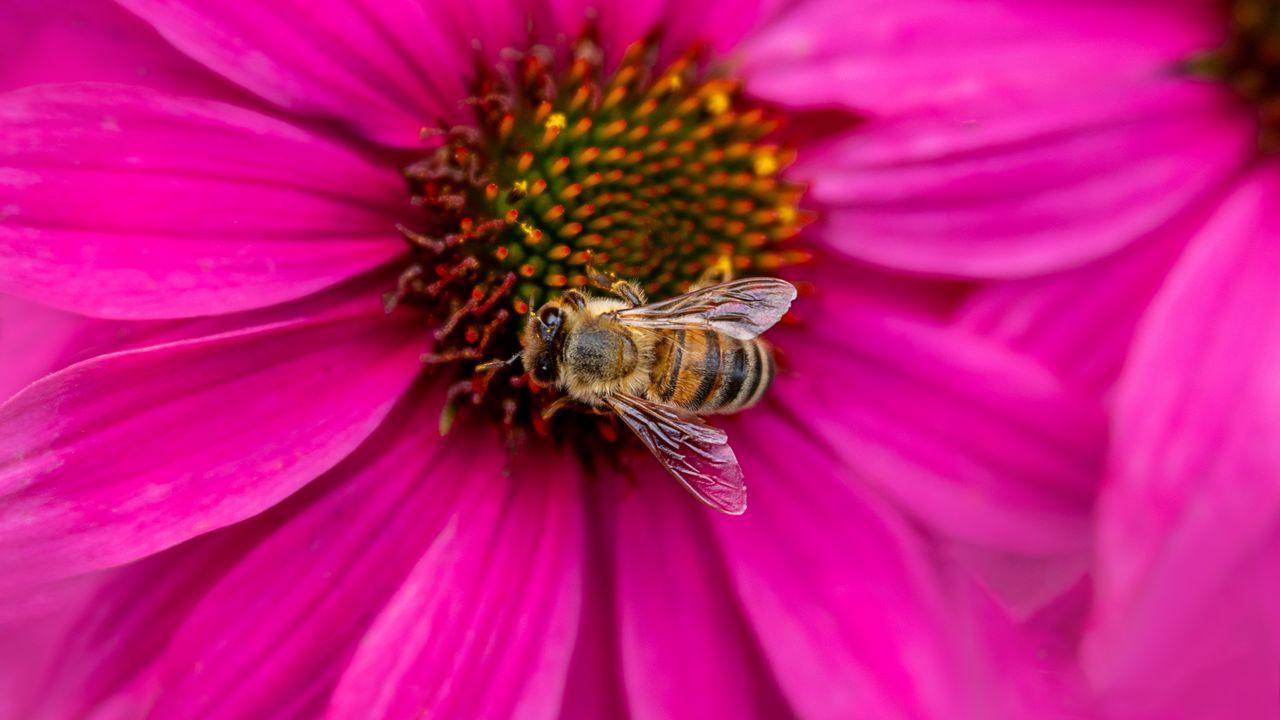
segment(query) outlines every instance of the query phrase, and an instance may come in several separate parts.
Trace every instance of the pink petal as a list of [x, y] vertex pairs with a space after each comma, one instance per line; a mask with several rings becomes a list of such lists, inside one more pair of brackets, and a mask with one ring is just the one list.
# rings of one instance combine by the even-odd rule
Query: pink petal
[[141, 16], [184, 53], [236, 83], [285, 108], [343, 122], [377, 142], [413, 149], [420, 146], [419, 130], [441, 116], [456, 119], [460, 102], [470, 94], [467, 82], [472, 76], [473, 38], [482, 44], [487, 55], [496, 59], [498, 51], [520, 39], [526, 15], [504, 4], [421, 3], [414, 0], [390, 0], [374, 3], [328, 0], [307, 3], [247, 4], [226, 0], [118, 0], [120, 4]]
[[1239, 647], [1226, 651], [1200, 638], [1232, 633], [1245, 638], [1260, 634], [1235, 630], [1238, 617], [1227, 597], [1257, 597], [1257, 587], [1245, 583], [1247, 562], [1271, 546], [1280, 513], [1280, 411], [1280, 282], [1280, 214], [1274, 201], [1280, 191], [1280, 167], [1269, 161], [1244, 180], [1190, 245], [1139, 325], [1132, 352], [1117, 387], [1110, 473], [1100, 503], [1096, 598], [1084, 652], [1094, 683], [1118, 695], [1151, 692], [1151, 667], [1168, 667], [1160, 680], [1164, 685], [1191, 674], [1190, 683], [1241, 654]]
[[1254, 151], [1255, 130], [1251, 119], [1222, 88], [1186, 81], [1153, 83], [1147, 86], [1076, 97], [1067, 106], [1060, 103], [962, 118], [930, 116], [872, 122], [825, 146], [811, 149], [792, 170], [794, 177], [811, 182], [810, 198], [825, 206], [822, 234], [834, 248], [867, 262], [913, 272], [959, 277], [1013, 277], [1065, 269], [1103, 257], [1169, 221], [1191, 202], [1216, 190], [1238, 171]]
[[[11, 296], [0, 294], [0, 358], [4, 359], [0, 366], [0, 401], [7, 399], [25, 386], [46, 374], [62, 367], [61, 358], [68, 354], [69, 347], [80, 333], [98, 322], [81, 316], [63, 312]], [[110, 323], [102, 323], [105, 329]]]
[[1094, 689], [1095, 707], [1089, 716], [1112, 720], [1215, 720], [1234, 718], [1266, 720], [1280, 716], [1280, 654], [1275, 643], [1276, 596], [1266, 591], [1275, 585], [1275, 537], [1257, 547], [1255, 557], [1232, 568], [1230, 581], [1217, 587], [1210, 612], [1185, 633], [1183, 643], [1171, 642], [1177, 649], [1166, 655], [1155, 673], [1149, 665], [1142, 678], [1130, 677]]
[[620, 660], [616, 589], [612, 565], [614, 553], [609, 526], [613, 508], [617, 502], [618, 487], [611, 480], [604, 482], [587, 482], [584, 491], [584, 500], [587, 504], [587, 534], [582, 605], [575, 647], [571, 659], [559, 714], [561, 720], [594, 720], [601, 718], [626, 717], [629, 711]]
[[[950, 558], [975, 577], [1015, 616], [1024, 618], [1074, 583], [1087, 566], [1091, 542], [1091, 508], [1101, 472], [1105, 426], [1098, 399], [1072, 390], [1042, 366], [987, 339], [946, 327], [945, 292], [922, 304], [912, 292], [869, 293], [861, 282], [852, 283], [846, 263], [821, 263], [811, 281], [818, 292], [796, 304], [797, 326], [783, 325], [770, 333], [785, 357], [785, 368], [765, 403], [811, 430], [850, 470], [848, 481], [869, 486], [896, 503], [931, 533]], [[748, 476], [749, 495], [755, 486]]]
[[74, 591], [67, 594], [55, 609], [30, 618], [0, 623], [0, 718], [18, 720], [22, 718], [43, 717], [29, 712], [32, 705], [40, 700], [46, 677], [54, 663], [58, 644], [73, 626], [79, 613], [93, 595], [93, 590], [97, 587], [96, 580], [86, 580], [78, 584]]
[[[556, 717], [579, 624], [584, 543], [580, 478], [571, 456], [530, 448], [522, 452], [509, 478], [493, 471], [469, 476], [469, 500], [453, 506], [442, 530], [363, 638], [337, 688], [329, 711], [330, 717]], [[461, 466], [439, 468], [444, 475], [466, 472]]]
[[707, 523], [711, 516], [649, 458], [643, 458], [639, 491], [621, 501], [604, 523], [614, 529], [610, 544], [614, 555], [610, 565], [616, 567], [620, 658], [632, 718], [777, 718], [791, 715], [750, 628], [745, 621]]
[[1, 401], [35, 380], [73, 364], [99, 355], [208, 336], [319, 315], [370, 311], [389, 288], [393, 288], [398, 270], [393, 267], [369, 273], [297, 300], [257, 309], [206, 317], [143, 321], [104, 320], [65, 312], [10, 296], [0, 295], [0, 356], [8, 360], [0, 370], [0, 391], [10, 387], [8, 394], [0, 393]]
[[787, 699], [800, 717], [936, 717], [1004, 717], [1012, 699], [993, 674], [993, 660], [976, 640], [969, 615], [934, 573], [915, 537], [883, 510], [851, 491], [841, 464], [799, 426], [771, 412], [755, 411], [730, 431], [751, 486], [751, 507], [743, 517], [712, 519], [741, 606]]
[[[472, 475], [498, 475], [506, 458], [492, 434], [464, 424], [445, 440], [408, 430], [434, 426], [440, 410], [440, 393], [408, 395], [376, 434], [328, 474], [261, 517], [273, 519], [273, 527], [216, 582], [191, 582], [198, 603], [182, 609], [180, 626], [173, 628], [162, 655], [146, 661], [151, 680], [126, 689], [117, 702], [137, 694], [137, 686], [155, 686], [150, 712], [157, 716], [314, 717], [322, 712], [341, 673], [374, 618], [459, 506], [468, 504], [482, 484], [472, 482]], [[99, 671], [130, 663], [131, 656], [142, 648], [122, 635], [120, 647], [102, 657]], [[146, 594], [148, 588], [138, 585], [132, 594]]]
[[231, 98], [248, 95], [177, 51], [147, 24], [109, 0], [63, 0], [53, 5], [39, 0], [8, 0], [5, 4], [5, 22], [0, 25], [0, 43], [11, 62], [0, 62], [0, 92], [39, 83], [82, 81], [97, 81], [144, 85], [172, 92], [207, 97]]
[[1091, 85], [1120, 84], [1160, 74], [1193, 53], [1218, 44], [1225, 29], [1217, 6], [1207, 3], [984, 0], [920, 0], [909, 3], [888, 3], [875, 0], [821, 0], [801, 5], [770, 25], [741, 48], [748, 85], [753, 93], [784, 104], [805, 107], [828, 107], [839, 104], [881, 116], [986, 105], [1007, 107], [1032, 100], [1049, 100], [1062, 105], [1073, 104]]
[[56, 651], [55, 662], [35, 684], [38, 694], [25, 709], [21, 716], [42, 718], [87, 717], [93, 709], [109, 708], [120, 717], [143, 717], [159, 692], [153, 665], [172, 641], [173, 635], [196, 603], [249, 549], [289, 516], [278, 507], [244, 522], [204, 534], [182, 544], [130, 564], [95, 575], [99, 587], [79, 611], [72, 627], [49, 648]]
[[379, 167], [331, 143], [256, 113], [210, 101], [172, 97], [147, 89], [111, 85], [79, 84], [30, 88], [0, 97], [0, 159], [10, 167], [0, 173], [0, 182], [7, 190], [0, 233], [0, 289], [63, 308], [102, 317], [153, 318], [229, 312], [298, 298], [384, 263], [404, 250], [392, 226], [407, 198], [402, 182], [392, 167]]
[[0, 493], [7, 497], [0, 510], [0, 571], [8, 592], [135, 559], [262, 511], [335, 464], [370, 434], [419, 370], [421, 344], [412, 328], [375, 310], [375, 314], [314, 318], [98, 357], [78, 364], [31, 385], [0, 408]]
[[662, 0], [641, 0], [602, 7], [596, 0], [553, 0], [551, 8], [558, 26], [566, 34], [573, 36], [580, 32], [589, 19], [594, 19], [599, 30], [600, 40], [607, 58], [615, 61], [629, 45], [658, 30], [660, 62], [669, 61], [695, 44], [704, 44], [716, 53], [728, 53], [746, 36], [768, 21], [777, 11], [777, 2], [754, 0], [713, 0], [690, 4], [673, 3]]
[[812, 431], [864, 481], [895, 500], [935, 533], [964, 542], [1023, 555], [1052, 556], [1082, 552], [1088, 547], [1090, 505], [1101, 468], [1105, 428], [1097, 399], [1072, 393], [1041, 366], [984, 339], [894, 311], [858, 304], [856, 291], [845, 291], [835, 278], [814, 282], [823, 291], [807, 302], [813, 315], [803, 328], [777, 328], [773, 334], [792, 371], [781, 374], [767, 401]]
[[589, 22], [594, 21], [599, 29], [600, 42], [608, 63], [615, 63], [630, 44], [642, 39], [663, 22], [666, 9], [666, 0], [638, 0], [606, 8], [602, 13], [594, 0], [552, 0], [549, 5], [556, 26], [564, 31], [575, 34]]
[[1084, 549], [1060, 554], [1022, 554], [1003, 548], [992, 548], [950, 540], [937, 542], [946, 561], [976, 579], [1005, 615], [1019, 622], [1024, 622], [1056, 601], [1080, 583], [1091, 567], [1091, 557]]
[[[1137, 323], [1188, 240], [1204, 223], [1206, 201], [1179, 215], [1153, 233], [1100, 260], [1063, 272], [987, 285], [968, 298], [954, 316], [957, 326], [1007, 345], [1045, 364], [1072, 386], [1105, 391], [1115, 382], [1129, 350]], [[1215, 202], [1220, 198], [1216, 192], [1204, 199]]]

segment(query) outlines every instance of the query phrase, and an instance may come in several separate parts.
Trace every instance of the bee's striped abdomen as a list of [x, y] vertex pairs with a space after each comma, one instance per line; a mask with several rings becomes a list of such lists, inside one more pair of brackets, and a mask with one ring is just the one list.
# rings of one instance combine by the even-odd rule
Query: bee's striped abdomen
[[648, 395], [654, 401], [683, 407], [699, 414], [734, 412], [749, 406], [758, 400], [767, 389], [774, 376], [774, 361], [768, 347], [760, 340], [741, 341], [706, 329], [681, 329], [665, 335], [657, 348], [657, 357], [651, 374]]

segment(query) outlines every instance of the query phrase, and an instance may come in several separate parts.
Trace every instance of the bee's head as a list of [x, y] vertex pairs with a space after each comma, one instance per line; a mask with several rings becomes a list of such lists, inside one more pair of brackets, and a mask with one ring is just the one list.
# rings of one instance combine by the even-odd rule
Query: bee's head
[[545, 386], [553, 386], [558, 378], [559, 359], [564, 343], [565, 330], [574, 310], [573, 305], [555, 300], [545, 304], [535, 313], [531, 315], [524, 334], [524, 348], [522, 356], [524, 366], [536, 383]]

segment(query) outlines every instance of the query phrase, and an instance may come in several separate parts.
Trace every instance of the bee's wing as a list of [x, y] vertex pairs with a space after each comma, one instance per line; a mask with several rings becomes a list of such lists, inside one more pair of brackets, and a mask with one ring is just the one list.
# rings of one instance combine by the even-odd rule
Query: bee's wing
[[723, 513], [740, 516], [746, 509], [746, 489], [741, 469], [723, 431], [706, 425], [699, 417], [631, 395], [615, 394], [606, 399], [615, 412], [639, 437], [672, 476], [702, 502]]
[[789, 282], [775, 278], [747, 278], [706, 287], [662, 301], [616, 311], [616, 316], [625, 325], [633, 327], [656, 328], [707, 328], [740, 340], [746, 340], [756, 337], [773, 325], [785, 314], [796, 296], [796, 290]]

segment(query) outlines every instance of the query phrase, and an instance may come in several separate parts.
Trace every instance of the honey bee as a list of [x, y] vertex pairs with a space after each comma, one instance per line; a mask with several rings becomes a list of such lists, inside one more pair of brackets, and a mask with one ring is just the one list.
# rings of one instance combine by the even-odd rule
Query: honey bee
[[596, 412], [613, 412], [636, 434], [671, 475], [699, 500], [720, 512], [737, 515], [746, 510], [746, 494], [742, 471], [723, 431], [707, 425], [700, 415], [733, 413], [755, 404], [763, 395], [775, 376], [775, 361], [767, 343], [758, 336], [785, 315], [797, 293], [793, 285], [776, 278], [752, 278], [707, 285], [669, 299], [647, 304], [637, 285], [589, 269], [592, 284], [609, 290], [615, 297], [594, 297], [578, 290], [569, 290], [531, 314], [524, 333], [522, 353], [518, 357], [535, 382], [563, 390], [566, 394], [546, 409], [545, 416], [574, 403]]

